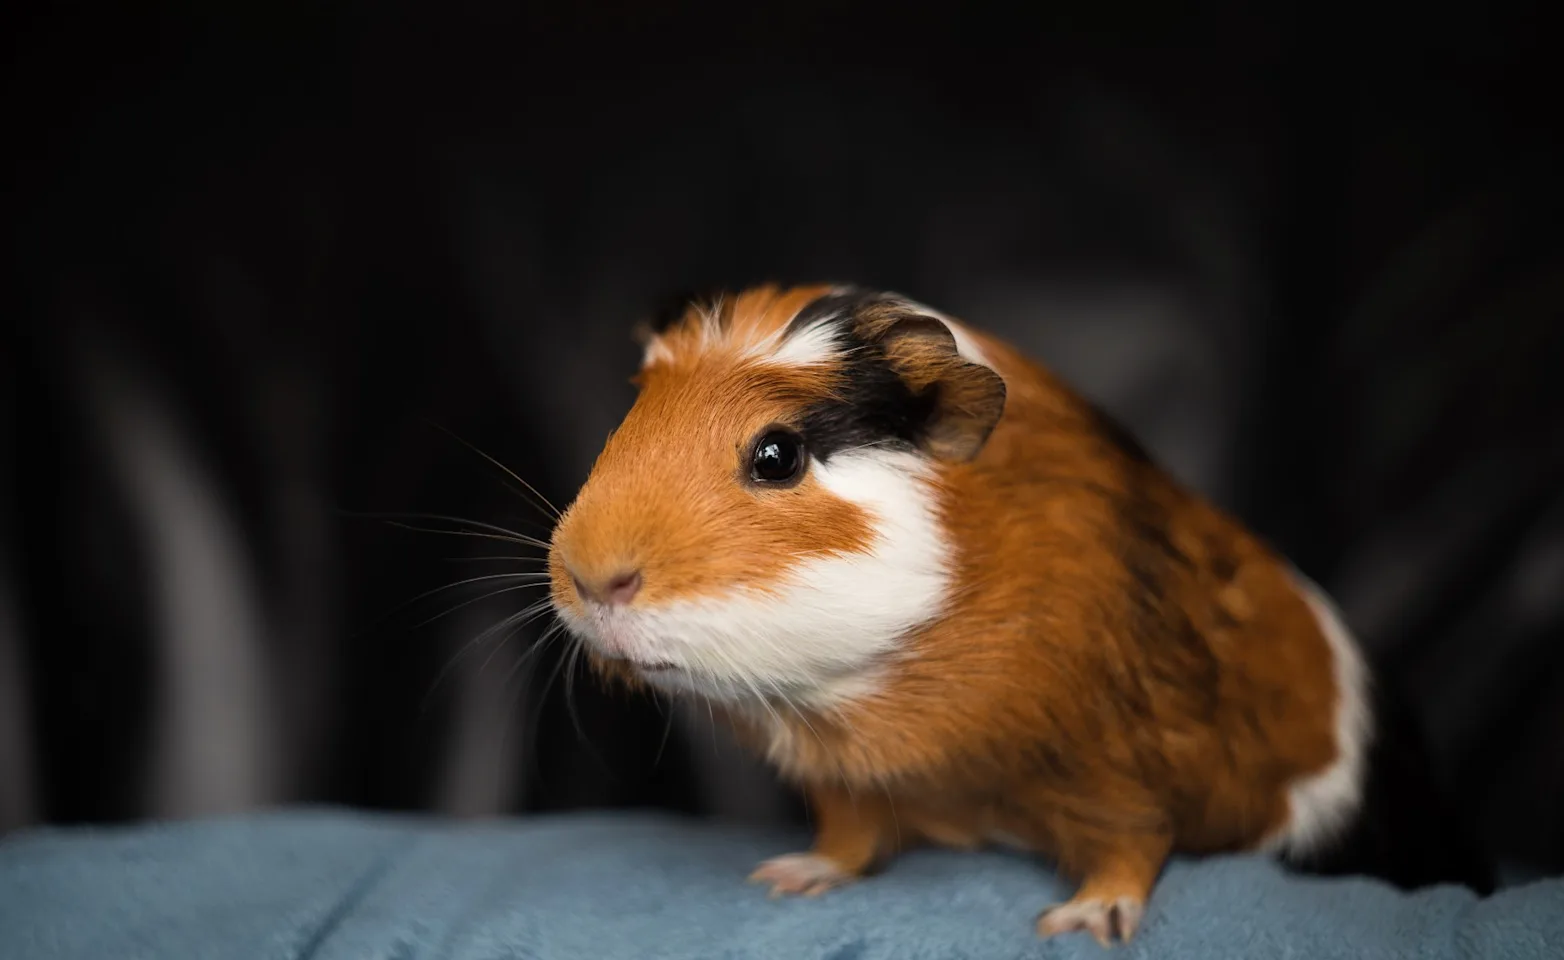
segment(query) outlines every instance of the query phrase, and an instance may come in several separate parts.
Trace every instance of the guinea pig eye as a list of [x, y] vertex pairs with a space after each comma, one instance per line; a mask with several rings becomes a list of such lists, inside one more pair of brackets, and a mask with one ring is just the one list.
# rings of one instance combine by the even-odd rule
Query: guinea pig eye
[[784, 484], [796, 480], [802, 473], [805, 463], [805, 454], [802, 440], [796, 433], [783, 429], [773, 428], [764, 432], [754, 446], [751, 460], [750, 475], [755, 482], [767, 484]]

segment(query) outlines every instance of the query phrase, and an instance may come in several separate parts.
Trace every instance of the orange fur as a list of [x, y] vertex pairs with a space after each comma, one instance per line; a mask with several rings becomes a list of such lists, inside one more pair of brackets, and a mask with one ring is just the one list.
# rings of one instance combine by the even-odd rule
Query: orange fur
[[[1336, 756], [1332, 654], [1280, 558], [1233, 519], [1113, 442], [1092, 408], [1045, 370], [993, 338], [974, 337], [1007, 386], [1003, 415], [974, 459], [941, 461], [932, 475], [940, 521], [954, 547], [954, 593], [938, 622], [913, 636], [873, 696], [805, 716], [737, 708], [726, 710], [750, 742], [807, 793], [820, 821], [816, 851], [855, 876], [916, 841], [973, 847], [1002, 837], [1050, 857], [1083, 885], [1076, 899], [1145, 901], [1169, 852], [1205, 853], [1254, 848], [1288, 821], [1287, 784], [1326, 767]], [[796, 553], [860, 550], [872, 531], [859, 508], [808, 485], [759, 497], [734, 482], [739, 443], [831, 387], [828, 373], [767, 370], [712, 350], [691, 321], [663, 337], [673, 361], [648, 366], [637, 404], [603, 452], [552, 553], [557, 601], [575, 603], [556, 558], [563, 551], [574, 568], [607, 578], [623, 564], [624, 543], [648, 556], [647, 601], [776, 581]], [[774, 332], [822, 290], [780, 292], [768, 288], [730, 300], [720, 320], [727, 329]], [[904, 372], [955, 361], [913, 346]]]
[[[670, 365], [687, 367], [702, 361], [712, 352], [724, 352], [719, 348], [726, 346], [730, 355], [743, 345], [757, 343], [779, 333], [802, 308], [829, 290], [827, 286], [798, 287], [782, 290], [772, 284], [744, 291], [704, 308], [689, 307], [681, 322], [675, 325], [660, 338], [674, 362]], [[711, 327], [717, 327], [723, 335], [718, 340], [711, 337]]]
[[738, 482], [748, 441], [770, 424], [786, 420], [801, 404], [830, 394], [830, 380], [804, 371], [767, 369], [754, 362], [719, 356], [699, 362], [652, 366], [641, 375], [642, 397], [606, 444], [590, 476], [556, 532], [549, 560], [556, 603], [579, 604], [564, 569], [567, 563], [584, 582], [596, 585], [627, 569], [645, 570], [641, 599], [647, 603], [709, 596], [740, 583], [763, 591], [801, 557], [810, 554], [851, 552], [863, 549], [872, 533], [862, 509], [824, 491], [808, 475], [798, 487], [755, 494]]

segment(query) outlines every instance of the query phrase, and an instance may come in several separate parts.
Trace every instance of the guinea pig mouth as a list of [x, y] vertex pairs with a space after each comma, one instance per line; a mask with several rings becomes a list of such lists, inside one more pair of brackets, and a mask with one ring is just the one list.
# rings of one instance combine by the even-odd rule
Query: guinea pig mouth
[[663, 673], [678, 670], [678, 665], [669, 661], [659, 661], [645, 662], [625, 657], [603, 657], [608, 662], [628, 667], [643, 673]]

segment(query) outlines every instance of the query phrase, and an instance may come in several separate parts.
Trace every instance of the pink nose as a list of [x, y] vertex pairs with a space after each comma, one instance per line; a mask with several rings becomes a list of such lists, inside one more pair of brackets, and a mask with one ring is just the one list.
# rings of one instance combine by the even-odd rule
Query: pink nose
[[610, 603], [623, 605], [629, 603], [639, 590], [642, 584], [642, 578], [638, 570], [625, 574], [621, 574], [610, 581], [605, 592]]
[[610, 579], [599, 589], [592, 589], [578, 577], [572, 577], [578, 593], [584, 598], [611, 605], [627, 605], [642, 587], [642, 577], [638, 570], [626, 573], [622, 573]]

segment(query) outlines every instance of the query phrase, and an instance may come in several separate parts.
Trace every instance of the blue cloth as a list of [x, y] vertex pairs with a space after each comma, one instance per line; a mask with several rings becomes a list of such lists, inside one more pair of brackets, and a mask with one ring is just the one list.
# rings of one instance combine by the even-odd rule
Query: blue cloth
[[[932, 850], [905, 855], [882, 875], [813, 900], [773, 899], [743, 880], [757, 860], [796, 849], [805, 838], [645, 815], [582, 815], [484, 823], [456, 823], [301, 810], [252, 817], [116, 829], [36, 831], [0, 842], [0, 957], [33, 960], [292, 960], [412, 960], [777, 958], [781, 960], [986, 959], [1108, 956], [1084, 933], [1042, 942], [1032, 933], [1035, 914], [1069, 892], [1033, 860], [1002, 853], [966, 854]], [[1296, 878], [1258, 857], [1173, 863], [1158, 885], [1138, 939], [1111, 955], [1202, 960], [1228, 958], [1564, 957], [1564, 879], [1529, 882], [1483, 902], [1456, 888], [1404, 895], [1376, 882]]]

